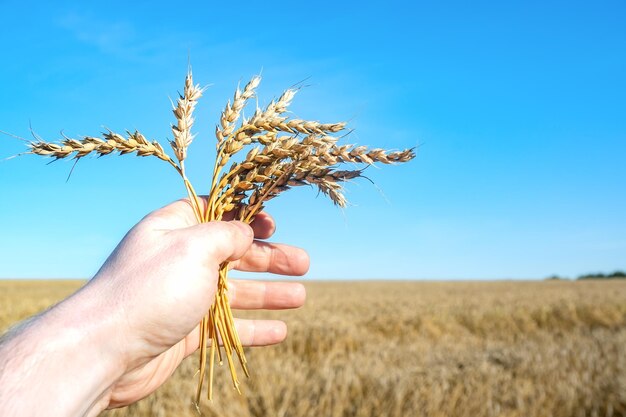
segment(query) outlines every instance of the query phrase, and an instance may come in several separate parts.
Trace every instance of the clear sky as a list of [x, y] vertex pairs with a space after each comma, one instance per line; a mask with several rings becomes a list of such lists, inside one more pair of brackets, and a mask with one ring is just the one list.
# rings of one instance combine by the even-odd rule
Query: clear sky
[[[118, 131], [137, 128], [150, 137], [165, 142], [170, 136], [170, 99], [181, 89], [189, 55], [197, 82], [209, 86], [197, 110], [197, 139], [190, 150], [190, 178], [205, 193], [213, 156], [213, 130], [220, 112], [237, 84], [262, 71], [259, 103], [264, 104], [304, 78], [308, 87], [298, 94], [292, 109], [295, 116], [328, 122], [347, 119], [355, 130], [349, 141], [388, 149], [418, 146], [417, 158], [406, 166], [371, 168], [366, 173], [377, 185], [362, 181], [348, 185], [351, 206], [341, 212], [312, 190], [300, 189], [282, 196], [267, 207], [279, 222], [276, 240], [308, 248], [313, 262], [307, 278], [390, 278], [397, 279], [542, 278], [552, 274], [570, 276], [626, 268], [626, 7], [622, 1], [572, 2], [417, 2], [389, 0], [384, 2], [245, 2], [60, 2], [0, 1], [0, 130], [28, 137], [29, 125], [47, 140], [57, 139], [61, 130], [71, 136], [96, 135], [106, 126]], [[84, 158], [66, 184], [71, 162], [48, 164], [41, 157], [27, 156], [0, 163], [0, 277], [91, 277], [128, 229], [146, 213], [184, 195], [175, 172], [158, 161], [132, 157]], [[24, 144], [9, 137], [0, 137], [0, 158], [21, 152]]]

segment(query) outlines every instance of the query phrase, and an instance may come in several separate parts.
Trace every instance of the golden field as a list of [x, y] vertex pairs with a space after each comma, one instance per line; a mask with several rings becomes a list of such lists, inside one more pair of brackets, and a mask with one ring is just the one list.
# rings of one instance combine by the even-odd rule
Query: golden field
[[[290, 333], [287, 341], [279, 346], [247, 350], [253, 378], [244, 381], [244, 395], [240, 396], [233, 390], [226, 367], [218, 369], [215, 400], [202, 402], [201, 411], [203, 416], [469, 416], [626, 416], [626, 280], [608, 281], [480, 282], [316, 282], [307, 284], [308, 300], [304, 309], [286, 312], [245, 312], [246, 316], [282, 317], [288, 322]], [[47, 307], [81, 285], [80, 281], [2, 281], [0, 285], [0, 328], [3, 332], [11, 324]], [[198, 416], [192, 402], [196, 385], [195, 373], [197, 359], [194, 355], [184, 363], [170, 381], [154, 394], [134, 406], [105, 413], [106, 416]]]

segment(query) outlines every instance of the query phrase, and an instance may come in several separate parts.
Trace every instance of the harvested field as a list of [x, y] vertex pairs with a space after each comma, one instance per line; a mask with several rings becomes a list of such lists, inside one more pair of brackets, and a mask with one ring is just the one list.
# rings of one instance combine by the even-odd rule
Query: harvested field
[[[305, 308], [284, 313], [248, 312], [244, 315], [283, 317], [288, 322], [290, 333], [287, 341], [280, 346], [247, 350], [253, 378], [243, 382], [244, 396], [238, 396], [232, 387], [226, 367], [219, 367], [216, 377], [216, 389], [214, 402], [203, 401], [201, 409], [204, 416], [521, 416], [626, 416], [626, 280], [613, 281], [477, 282], [315, 282], [307, 284], [308, 300]], [[13, 323], [43, 309], [81, 285], [79, 281], [2, 281], [0, 285], [0, 329], [4, 330]], [[184, 362], [172, 379], [153, 395], [128, 408], [104, 413], [109, 416], [198, 416], [192, 402], [195, 393], [197, 360], [195, 356]]]

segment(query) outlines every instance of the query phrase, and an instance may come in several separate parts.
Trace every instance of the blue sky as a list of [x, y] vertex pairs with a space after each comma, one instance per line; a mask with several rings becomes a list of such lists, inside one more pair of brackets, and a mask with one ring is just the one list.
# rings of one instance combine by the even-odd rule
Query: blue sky
[[[382, 2], [180, 2], [1, 2], [0, 130], [28, 137], [30, 124], [44, 139], [57, 139], [61, 130], [71, 136], [96, 135], [106, 126], [117, 131], [137, 128], [149, 137], [166, 142], [172, 120], [169, 99], [181, 89], [189, 55], [197, 82], [209, 86], [197, 110], [197, 139], [190, 150], [190, 178], [205, 192], [213, 154], [213, 131], [220, 111], [237, 84], [262, 71], [259, 101], [262, 105], [296, 82], [307, 79], [292, 108], [294, 116], [325, 121], [348, 120], [355, 131], [350, 140], [376, 147], [401, 148], [418, 146], [417, 158], [409, 165], [367, 170], [375, 186], [364, 180], [347, 186], [351, 206], [341, 212], [311, 190], [301, 189], [282, 196], [267, 207], [279, 224], [275, 239], [307, 248], [313, 261], [308, 278], [340, 279], [381, 278], [405, 279], [540, 278], [553, 274], [572, 276], [588, 272], [626, 269], [626, 24], [626, 6], [621, 2], [402, 2], [393, 0]], [[179, 179], [166, 165], [142, 157], [83, 159], [66, 184], [71, 162], [48, 164], [42, 158], [27, 156], [0, 163], [0, 277], [91, 277], [124, 234], [144, 214], [184, 195]], [[0, 137], [0, 158], [21, 152], [24, 144], [9, 137]]]

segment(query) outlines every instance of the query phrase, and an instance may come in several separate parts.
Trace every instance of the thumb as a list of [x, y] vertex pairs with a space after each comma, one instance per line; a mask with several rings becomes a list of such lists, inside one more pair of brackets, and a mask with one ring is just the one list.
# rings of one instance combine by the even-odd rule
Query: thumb
[[253, 241], [253, 229], [248, 225], [239, 221], [214, 221], [207, 223], [202, 223], [185, 228], [172, 231], [182, 238], [187, 246], [188, 251], [195, 255], [207, 260], [209, 263], [218, 265], [226, 261], [231, 261], [236, 260], [242, 257], [250, 247]]

